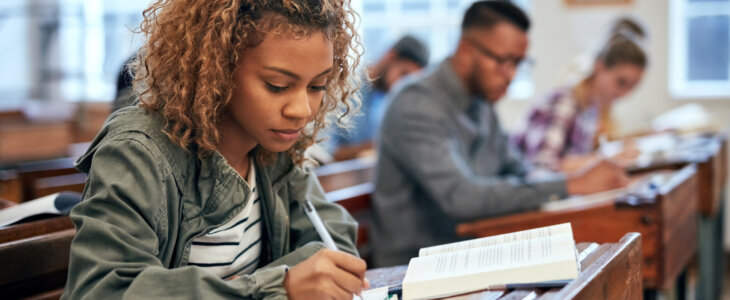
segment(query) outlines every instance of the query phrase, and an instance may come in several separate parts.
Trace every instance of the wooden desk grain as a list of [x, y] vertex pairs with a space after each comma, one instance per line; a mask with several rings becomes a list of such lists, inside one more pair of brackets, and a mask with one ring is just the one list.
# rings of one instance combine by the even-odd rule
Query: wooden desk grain
[[[508, 290], [498, 299], [522, 299], [526, 296], [533, 294], [538, 299], [642, 299], [642, 271], [640, 266], [641, 258], [641, 235], [637, 233], [627, 233], [616, 243], [606, 243], [599, 245], [592, 243], [582, 243], [577, 246], [582, 256], [585, 252], [585, 256], [581, 263], [582, 272], [578, 277], [563, 288], [547, 289], [530, 289]], [[398, 266], [368, 270], [365, 275], [373, 288], [400, 284], [405, 276], [407, 266]], [[468, 295], [477, 297], [481, 292]]]
[[669, 289], [695, 253], [697, 248], [697, 204], [696, 197], [697, 179], [696, 166], [690, 165], [674, 173], [670, 181], [659, 188], [657, 193], [641, 202], [630, 204], [625, 202], [603, 201], [552, 211], [542, 210], [464, 223], [457, 226], [457, 234], [468, 237], [482, 237], [562, 223], [571, 222], [576, 242], [591, 242], [606, 243], [618, 240], [627, 232], [639, 232], [642, 236], [642, 264], [643, 284], [645, 288], [663, 290]]

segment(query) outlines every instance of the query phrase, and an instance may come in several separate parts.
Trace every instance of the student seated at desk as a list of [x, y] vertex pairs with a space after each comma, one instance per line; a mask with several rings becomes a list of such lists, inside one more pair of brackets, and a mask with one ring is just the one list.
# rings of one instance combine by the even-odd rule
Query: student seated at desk
[[[142, 90], [139, 106], [124, 108], [112, 115], [87, 152], [76, 162], [79, 169], [90, 174], [82, 202], [70, 213], [77, 230], [71, 249], [70, 266], [63, 299], [263, 299], [348, 299], [368, 286], [364, 276], [366, 263], [355, 255], [356, 222], [342, 207], [327, 202], [315, 175], [299, 167], [303, 151], [323, 125], [323, 120], [336, 104], [349, 105], [358, 79], [353, 77], [358, 52], [349, 52], [357, 39], [349, 1], [281, 1], [175, 0], [155, 2], [146, 12], [141, 29], [148, 37], [135, 66], [136, 82]], [[307, 199], [312, 202], [340, 251], [325, 249], [315, 228], [305, 215], [301, 203]]]
[[525, 129], [515, 137], [514, 142], [523, 152], [528, 160], [543, 167], [555, 170], [571, 169], [570, 165], [581, 162], [569, 163], [570, 159], [579, 160], [581, 156], [591, 154], [597, 147], [600, 136], [608, 136], [613, 133], [610, 115], [613, 103], [635, 88], [642, 76], [647, 63], [647, 57], [641, 45], [645, 34], [641, 26], [630, 18], [621, 18], [614, 25], [609, 38], [595, 57], [592, 70], [575, 84], [556, 88], [542, 100], [536, 103], [530, 111]]
[[386, 106], [387, 94], [401, 78], [419, 71], [427, 65], [429, 53], [427, 46], [413, 36], [407, 35], [398, 40], [379, 60], [376, 64], [368, 67], [367, 74], [370, 80], [365, 83], [362, 89], [362, 106], [358, 115], [352, 118], [352, 128], [337, 130], [331, 133], [329, 139], [324, 142], [324, 146], [330, 149], [334, 160], [339, 161], [353, 159], [367, 155], [373, 152], [373, 140], [382, 120], [383, 112]]
[[519, 154], [512, 149], [500, 125], [494, 106], [505, 93], [517, 67], [524, 60], [528, 44], [527, 33], [530, 21], [520, 9], [507, 1], [477, 1], [467, 10], [462, 23], [462, 33], [455, 53], [436, 68], [408, 81], [395, 94], [382, 123], [373, 201], [374, 211], [373, 251], [375, 264], [381, 266], [404, 264], [417, 254], [418, 248], [456, 241], [455, 225], [460, 222], [536, 208], [543, 202], [564, 197], [568, 194], [588, 193], [615, 188], [624, 185], [627, 179], [619, 166], [603, 161], [577, 173], [540, 178], [528, 173]]

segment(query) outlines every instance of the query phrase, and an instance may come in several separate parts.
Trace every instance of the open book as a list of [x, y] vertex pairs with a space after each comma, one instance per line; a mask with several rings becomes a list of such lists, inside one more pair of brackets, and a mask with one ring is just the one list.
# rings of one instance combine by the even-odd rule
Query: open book
[[443, 297], [488, 289], [509, 288], [515, 286], [526, 285], [551, 287], [563, 285], [578, 276], [580, 270], [572, 230], [569, 223], [557, 225], [425, 248], [420, 249], [419, 257], [411, 259], [402, 285], [403, 299], [418, 299]]
[[0, 210], [0, 228], [22, 222], [26, 222], [41, 219], [52, 216], [64, 215], [68, 215], [72, 208], [81, 201], [81, 194], [74, 192], [60, 192], [29, 201]]

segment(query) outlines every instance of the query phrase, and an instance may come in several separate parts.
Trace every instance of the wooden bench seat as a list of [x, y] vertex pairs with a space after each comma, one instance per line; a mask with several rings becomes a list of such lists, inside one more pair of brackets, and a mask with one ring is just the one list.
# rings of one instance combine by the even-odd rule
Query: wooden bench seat
[[59, 217], [15, 225], [0, 229], [0, 265], [2, 269], [0, 273], [0, 289], [3, 295], [3, 299], [18, 299], [22, 298], [45, 299], [59, 299], [67, 277], [70, 247], [75, 231], [69, 217]]

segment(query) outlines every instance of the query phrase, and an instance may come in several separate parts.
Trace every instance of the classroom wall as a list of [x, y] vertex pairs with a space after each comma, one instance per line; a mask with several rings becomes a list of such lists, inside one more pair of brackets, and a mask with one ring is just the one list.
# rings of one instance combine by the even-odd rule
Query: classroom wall
[[[565, 67], [571, 63], [574, 58], [596, 41], [597, 33], [604, 32], [614, 18], [619, 15], [628, 14], [641, 18], [649, 28], [650, 36], [648, 47], [650, 65], [640, 85], [634, 92], [616, 105], [613, 115], [619, 126], [620, 133], [629, 133], [649, 129], [651, 119], [661, 113], [683, 104], [698, 103], [704, 106], [711, 114], [715, 122], [724, 128], [730, 126], [730, 98], [722, 99], [673, 99], [668, 90], [669, 46], [669, 1], [643, 0], [635, 0], [629, 5], [576, 7], [568, 7], [564, 1], [552, 0], [548, 1], [533, 1], [532, 17], [534, 26], [530, 33], [531, 43], [529, 53], [536, 61], [533, 74], [535, 84], [536, 96], [542, 95], [557, 84]], [[502, 121], [508, 130], [515, 128], [523, 119], [531, 100], [507, 99], [498, 104], [498, 108]], [[730, 222], [726, 222], [725, 237], [726, 249], [730, 249]], [[730, 205], [725, 205], [726, 215], [730, 215]]]

